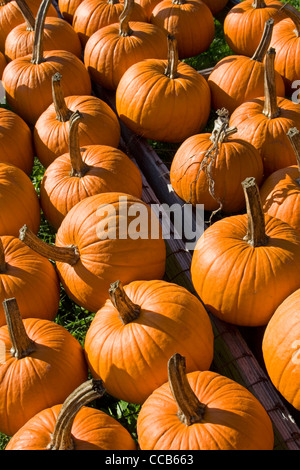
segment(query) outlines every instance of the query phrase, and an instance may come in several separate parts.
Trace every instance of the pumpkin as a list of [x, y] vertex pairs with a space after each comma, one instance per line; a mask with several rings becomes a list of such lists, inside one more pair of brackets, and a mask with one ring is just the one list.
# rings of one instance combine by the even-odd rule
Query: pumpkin
[[0, 342], [5, 345], [5, 359], [0, 365], [0, 392], [2, 398], [0, 404], [0, 432], [12, 436], [31, 418], [41, 410], [60, 403], [64, 401], [74, 389], [87, 380], [87, 367], [82, 348], [79, 342], [63, 327], [52, 321], [35, 318], [27, 318], [23, 320], [15, 298], [4, 300], [3, 305], [5, 311], [7, 324], [0, 328]]
[[[15, 0], [20, 3], [19, 6], [26, 21], [14, 27], [9, 33], [6, 38], [5, 45], [5, 55], [7, 60], [10, 61], [19, 57], [23, 57], [33, 52], [34, 33], [36, 26], [36, 21], [30, 9], [25, 2], [25, 0]], [[73, 28], [64, 20], [56, 17], [49, 17], [45, 22], [43, 32], [43, 45], [44, 51], [60, 50], [66, 50], [81, 58], [81, 44], [79, 39]]]
[[137, 421], [138, 442], [141, 450], [161, 451], [194, 450], [272, 450], [274, 445], [274, 434], [271, 420], [265, 409], [254, 395], [243, 386], [229, 378], [212, 371], [197, 371], [186, 373], [186, 366], [188, 362], [180, 353], [175, 353], [168, 362], [168, 381], [152, 393], [142, 406]]
[[2, 79], [6, 92], [7, 102], [11, 108], [25, 120], [25, 121], [33, 126], [39, 117], [52, 102], [52, 88], [51, 84], [54, 73], [58, 72], [62, 74], [64, 91], [67, 96], [73, 94], [82, 95], [91, 94], [91, 83], [89, 75], [81, 60], [73, 54], [67, 51], [58, 50], [54, 51], [43, 51], [43, 46], [42, 35], [45, 20], [45, 16], [51, 0], [43, 0], [37, 16], [37, 22], [35, 30], [34, 40], [33, 53], [24, 57], [17, 58], [9, 63], [5, 69]]
[[180, 142], [203, 129], [207, 123], [210, 112], [210, 105], [211, 99], [209, 87], [206, 80], [189, 65], [178, 60], [178, 52], [175, 38], [169, 35], [168, 38], [169, 56], [168, 60], [146, 59], [131, 66], [123, 75], [116, 90], [116, 109], [120, 118], [129, 129], [145, 138], [161, 141], [174, 142]]
[[274, 73], [275, 50], [271, 47], [267, 53], [265, 65], [266, 69], [266, 77], [265, 95], [248, 101], [239, 106], [232, 114], [230, 120], [230, 126], [237, 127], [238, 131], [236, 136], [251, 143], [255, 147], [259, 150], [263, 159], [265, 178], [278, 169], [287, 167], [296, 163], [296, 157], [292, 146], [286, 134], [291, 127], [295, 127], [300, 128], [300, 109], [299, 105], [286, 98], [277, 96]]
[[98, 145], [92, 145], [80, 149], [78, 127], [79, 123], [82, 119], [80, 112], [74, 112], [70, 119], [70, 144], [69, 152], [55, 159], [53, 163], [46, 169], [40, 187], [40, 201], [44, 216], [56, 230], [71, 208], [84, 198], [97, 194], [109, 192], [126, 192], [140, 198], [142, 194], [142, 177], [138, 168], [123, 151], [108, 146]]
[[299, 358], [300, 336], [300, 289], [297, 289], [282, 302], [275, 311], [265, 330], [262, 343], [262, 348], [264, 363], [269, 376], [274, 386], [289, 403], [296, 409], [300, 411], [300, 362]]
[[6, 323], [5, 314], [1, 303], [12, 295], [17, 301], [21, 312], [22, 318], [43, 318], [47, 320], [54, 320], [58, 310], [60, 294], [60, 287], [57, 274], [52, 264], [48, 260], [34, 252], [17, 238], [12, 236], [0, 236], [0, 277], [1, 281], [0, 296], [0, 327]]
[[171, 164], [170, 173], [170, 182], [176, 194], [184, 201], [193, 205], [204, 204], [204, 209], [210, 211], [221, 210], [225, 213], [239, 212], [245, 208], [245, 199], [241, 183], [247, 176], [252, 175], [260, 185], [263, 178], [263, 166], [260, 154], [252, 145], [245, 141], [235, 138], [236, 128], [229, 127], [229, 112], [224, 109], [218, 111], [218, 117], [215, 123], [212, 133], [201, 133], [190, 137], [183, 142], [176, 152]]
[[214, 337], [210, 319], [200, 300], [184, 288], [173, 283], [160, 280], [136, 281], [124, 286], [119, 281], [112, 283], [109, 291], [110, 297], [105, 304], [96, 314], [87, 332], [84, 347], [90, 371], [95, 378], [101, 377], [109, 394], [128, 402], [141, 404], [155, 389], [167, 380], [167, 358], [178, 349], [188, 358], [188, 371], [209, 369], [212, 362]]
[[[5, 41], [8, 34], [15, 26], [24, 22], [24, 18], [19, 7], [21, 0], [18, 1], [14, 0], [1, 0], [0, 9], [0, 51], [4, 52], [5, 48]], [[25, 0], [28, 6], [32, 12], [34, 16], [36, 15], [40, 6], [41, 0]], [[48, 11], [47, 16], [50, 17], [58, 17], [58, 13], [53, 5], [51, 4]]]
[[281, 1], [277, 0], [245, 0], [232, 7], [225, 18], [223, 27], [225, 40], [231, 49], [235, 54], [241, 54], [250, 57], [254, 54], [259, 44], [264, 28], [266, 21], [271, 18], [274, 20], [275, 24], [282, 20], [286, 15], [283, 10], [283, 5]]
[[107, 103], [95, 96], [85, 95], [73, 95], [64, 97], [63, 87], [61, 83], [62, 75], [56, 72], [52, 77], [52, 97], [53, 101], [45, 111], [41, 115], [35, 124], [33, 131], [33, 139], [36, 155], [46, 169], [56, 158], [69, 151], [69, 123], [70, 117], [74, 111], [78, 110], [84, 118], [78, 127], [79, 136], [79, 142], [81, 146], [96, 144], [105, 145], [118, 148], [120, 140], [120, 125], [116, 114]]
[[228, 2], [228, 0], [202, 0], [209, 8], [214, 16], [215, 16], [219, 13], [224, 9]]
[[286, 4], [284, 8], [285, 13], [290, 17], [283, 20], [274, 27], [271, 43], [271, 46], [274, 47], [277, 53], [275, 60], [275, 70], [283, 76], [286, 88], [286, 94], [290, 97], [294, 90], [293, 85], [295, 81], [299, 84], [300, 68], [300, 12], [290, 5]]
[[129, 22], [134, 4], [134, 0], [125, 0], [124, 9], [120, 17], [119, 24], [109, 25], [100, 29], [91, 36], [86, 44], [84, 54], [84, 62], [90, 74], [92, 81], [102, 86], [106, 89], [115, 90], [122, 76], [130, 66], [140, 61], [148, 58], [167, 59], [167, 44], [166, 35], [164, 31], [154, 25], [143, 22]]
[[136, 3], [142, 6], [142, 7], [146, 13], [147, 18], [147, 22], [148, 20], [150, 23], [152, 11], [155, 7], [161, 0], [136, 0]]
[[22, 118], [10, 110], [4, 108], [0, 108], [0, 149], [2, 162], [8, 163], [14, 165], [25, 172], [28, 175], [30, 175], [33, 167], [34, 158], [34, 154], [31, 130]]
[[279, 304], [291, 293], [300, 287], [299, 272], [300, 238], [297, 232], [288, 224], [274, 217], [264, 214], [257, 185], [254, 178], [246, 178], [242, 184], [245, 192], [247, 213], [243, 214], [230, 216], [216, 222], [205, 230], [197, 243], [192, 257], [191, 270], [192, 282], [197, 293], [211, 313], [229, 323], [241, 326], [263, 326], [267, 324]]
[[[111, 24], [118, 23], [119, 17], [123, 10], [124, 4], [124, 0], [83, 0], [77, 8], [73, 18], [73, 27], [80, 39], [84, 48], [88, 40], [97, 30]], [[139, 4], [135, 3], [133, 8], [131, 20], [134, 21], [138, 21], [147, 22], [147, 17], [145, 12]]]
[[[210, 87], [212, 99], [212, 105], [214, 109], [219, 109], [224, 106], [231, 113], [240, 105], [244, 102], [264, 95], [264, 81], [265, 70], [264, 61], [265, 55], [269, 46], [272, 35], [274, 20], [270, 18], [266, 23], [263, 35], [257, 50], [251, 58], [243, 55], [234, 55], [225, 57], [218, 62], [213, 69], [208, 78], [208, 83]], [[277, 95], [283, 97], [285, 96], [285, 86], [281, 75], [275, 71], [275, 79]]]
[[116, 420], [104, 412], [95, 408], [87, 406], [91, 401], [101, 399], [105, 391], [101, 380], [94, 380], [92, 379], [85, 382], [74, 390], [62, 405], [58, 405], [45, 409], [38, 413], [32, 418], [12, 437], [5, 450], [119, 450], [136, 450], [136, 445], [133, 439], [127, 430]]
[[158, 219], [149, 206], [136, 197], [122, 193], [114, 193], [110, 192], [87, 197], [75, 205], [67, 214], [57, 232], [55, 245], [49, 245], [43, 242], [30, 231], [27, 227], [23, 227], [20, 232], [20, 238], [32, 248], [49, 259], [56, 261], [56, 265], [62, 284], [70, 298], [79, 305], [92, 312], [97, 312], [107, 299], [110, 284], [117, 278], [125, 284], [137, 279], [161, 279], [165, 273], [166, 250]]
[[178, 55], [180, 59], [189, 58], [199, 54], [207, 50], [210, 46], [214, 38], [215, 32], [215, 28], [213, 16], [209, 8], [200, 0], [163, 0], [156, 5], [151, 14], [151, 23], [163, 29], [176, 38], [178, 46]]
[[1, 51], [0, 54], [0, 80], [1, 80], [3, 73], [4, 70], [7, 64], [6, 58], [5, 57]]
[[10, 235], [18, 237], [20, 227], [26, 223], [35, 234], [39, 231], [41, 212], [38, 197], [34, 187], [28, 176], [20, 169], [13, 165], [0, 162], [0, 235]]
[[83, 0], [58, 0], [58, 4], [59, 10], [61, 13], [63, 17], [68, 23], [72, 24], [74, 14], [77, 8]]

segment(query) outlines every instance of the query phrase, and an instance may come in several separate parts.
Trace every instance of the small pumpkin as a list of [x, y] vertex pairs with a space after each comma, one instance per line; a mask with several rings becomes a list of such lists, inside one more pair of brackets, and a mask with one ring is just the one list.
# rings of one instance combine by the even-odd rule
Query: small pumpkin
[[2, 78], [3, 72], [7, 64], [7, 62], [5, 57], [3, 53], [1, 51], [0, 54], [0, 81]]
[[156, 5], [152, 12], [150, 19], [151, 23], [163, 29], [169, 34], [176, 38], [178, 46], [178, 55], [180, 59], [190, 58], [207, 50], [210, 46], [214, 38], [215, 32], [215, 28], [213, 16], [207, 5], [200, 0], [163, 0]]
[[110, 298], [96, 314], [86, 334], [84, 349], [91, 373], [96, 378], [101, 377], [109, 394], [126, 401], [141, 404], [159, 386], [167, 380], [167, 358], [177, 350], [188, 357], [188, 371], [209, 369], [213, 358], [213, 331], [209, 317], [201, 302], [192, 294], [184, 288], [175, 284], [160, 280], [149, 281], [135, 281], [124, 286], [118, 281], [111, 284], [109, 292]]
[[197, 134], [186, 139], [177, 150], [172, 161], [170, 171], [170, 181], [175, 192], [184, 201], [193, 205], [204, 204], [204, 209], [208, 211], [215, 211], [220, 209], [225, 213], [239, 212], [245, 208], [245, 200], [241, 182], [249, 175], [254, 176], [259, 186], [263, 178], [263, 166], [260, 154], [252, 145], [245, 141], [235, 138], [236, 128], [229, 127], [229, 112], [224, 108], [216, 113], [218, 114], [212, 133]]
[[175, 353], [168, 362], [168, 381], [152, 393], [142, 406], [138, 416], [137, 425], [138, 442], [141, 450], [161, 451], [194, 450], [272, 450], [274, 445], [274, 434], [271, 420], [265, 409], [253, 394], [244, 387], [231, 379], [211, 371], [197, 371], [186, 373], [188, 363], [182, 355]]
[[300, 289], [297, 289], [282, 302], [275, 311], [265, 330], [262, 343], [262, 348], [264, 363], [269, 376], [274, 386], [289, 403], [300, 412], [300, 363], [299, 359], [300, 337]]
[[161, 141], [174, 142], [180, 142], [203, 129], [208, 121], [211, 99], [209, 87], [206, 80], [188, 64], [178, 60], [178, 53], [176, 39], [168, 34], [169, 60], [147, 59], [131, 66], [123, 75], [116, 90], [116, 109], [120, 118], [129, 129], [145, 138]]
[[299, 272], [300, 240], [299, 234], [291, 226], [277, 218], [264, 214], [257, 185], [254, 178], [248, 178], [242, 182], [245, 194], [247, 213], [223, 218], [207, 228], [198, 241], [194, 251], [191, 266], [192, 281], [195, 289], [209, 311], [217, 317], [229, 323], [241, 326], [263, 326], [267, 324], [275, 310], [288, 295], [300, 287]]
[[58, 50], [44, 52], [42, 39], [46, 13], [49, 7], [51, 0], [43, 0], [37, 16], [37, 22], [35, 30], [34, 40], [33, 53], [24, 57], [17, 58], [9, 63], [5, 69], [2, 79], [6, 92], [7, 102], [11, 108], [25, 120], [29, 124], [34, 125], [38, 118], [52, 102], [52, 76], [57, 72], [61, 73], [63, 77], [63, 85], [66, 95], [78, 94], [87, 95], [91, 94], [91, 83], [89, 75], [81, 60], [73, 54], [67, 51]]
[[74, 14], [77, 8], [83, 0], [58, 0], [58, 4], [59, 10], [65, 20], [72, 25]]
[[[240, 105], [244, 102], [264, 95], [265, 78], [265, 68], [264, 61], [265, 55], [270, 44], [274, 23], [274, 19], [269, 19], [266, 23], [260, 43], [257, 49], [251, 58], [244, 55], [234, 55], [225, 57], [218, 62], [213, 69], [208, 78], [208, 83], [210, 87], [212, 99], [212, 105], [215, 110], [224, 107], [231, 113]], [[275, 80], [277, 95], [281, 97], [285, 97], [285, 86], [281, 75], [275, 71]]]
[[97, 83], [106, 89], [115, 90], [122, 76], [130, 66], [142, 60], [150, 58], [167, 59], [168, 53], [166, 35], [164, 31], [154, 25], [144, 22], [134, 22], [130, 21], [134, 5], [134, 0], [125, 0], [124, 5], [124, 9], [120, 16], [120, 22], [102, 28], [95, 32], [89, 39], [86, 44], [84, 54], [84, 62], [89, 72], [93, 82]]
[[64, 401], [74, 389], [87, 380], [87, 367], [82, 348], [79, 342], [63, 327], [52, 321], [34, 318], [29, 318], [22, 320], [16, 299], [12, 298], [4, 300], [3, 305], [5, 311], [7, 324], [0, 328], [0, 342], [5, 345], [5, 360], [0, 362], [0, 392], [2, 398], [0, 404], [0, 432], [12, 436], [31, 418], [40, 411]]
[[33, 139], [36, 155], [45, 168], [46, 168], [58, 157], [69, 151], [69, 123], [70, 117], [74, 111], [78, 110], [83, 117], [78, 129], [80, 146], [99, 144], [118, 148], [120, 140], [120, 125], [116, 114], [107, 103], [95, 96], [87, 95], [78, 95], [64, 96], [63, 87], [61, 81], [63, 76], [59, 73], [55, 73], [52, 77], [52, 97], [53, 101], [45, 111], [40, 116], [35, 124], [33, 131]]
[[142, 7], [146, 13], [147, 18], [147, 22], [148, 20], [150, 23], [152, 11], [155, 7], [161, 0], [136, 0], [136, 4], [137, 3], [142, 6]]
[[142, 177], [138, 168], [123, 151], [112, 147], [101, 145], [92, 145], [80, 148], [78, 126], [83, 119], [79, 112], [74, 112], [70, 118], [69, 143], [69, 152], [55, 159], [45, 172], [40, 185], [40, 201], [44, 216], [56, 230], [60, 226], [64, 218], [72, 207], [85, 198], [97, 194], [111, 192], [126, 192], [140, 198], [142, 197]]
[[214, 16], [215, 16], [219, 13], [224, 9], [228, 2], [228, 0], [202, 0], [209, 8]]

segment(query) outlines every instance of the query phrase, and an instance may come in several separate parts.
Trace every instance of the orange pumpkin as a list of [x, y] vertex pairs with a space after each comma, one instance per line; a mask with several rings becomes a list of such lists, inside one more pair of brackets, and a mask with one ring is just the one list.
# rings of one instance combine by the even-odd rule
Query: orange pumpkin
[[209, 87], [206, 80], [188, 64], [178, 60], [176, 39], [168, 35], [169, 55], [169, 60], [147, 59], [131, 66], [123, 75], [116, 90], [116, 109], [120, 118], [129, 129], [145, 138], [161, 141], [174, 142], [180, 142], [203, 129], [207, 122], [210, 112], [210, 105], [211, 99]]
[[50, 246], [40, 240], [25, 227], [21, 230], [20, 237], [24, 242], [44, 256], [55, 261], [61, 281], [67, 293], [74, 302], [92, 312], [97, 312], [107, 299], [110, 284], [116, 279], [120, 279], [124, 284], [140, 279], [161, 279], [165, 273], [166, 250], [158, 219], [152, 212], [151, 208], [136, 197], [122, 193], [115, 193], [111, 192], [89, 196], [74, 206], [67, 214], [57, 232], [55, 245]]
[[76, 111], [70, 118], [70, 145], [69, 152], [55, 159], [45, 172], [40, 187], [40, 201], [44, 216], [53, 227], [58, 229], [70, 209], [83, 199], [92, 195], [109, 192], [126, 192], [141, 199], [142, 193], [142, 177], [138, 168], [123, 151], [108, 146], [98, 145], [92, 145], [80, 149], [79, 140], [78, 126], [83, 117]]
[[33, 53], [24, 57], [18, 58], [10, 62], [5, 69], [2, 79], [6, 92], [7, 101], [10, 107], [28, 123], [32, 125], [36, 122], [39, 117], [52, 102], [52, 89], [51, 84], [52, 76], [57, 72], [61, 73], [63, 77], [63, 85], [66, 95], [70, 95], [74, 94], [81, 95], [91, 94], [91, 83], [89, 75], [81, 60], [73, 54], [69, 52], [60, 50], [43, 52], [42, 35], [45, 20], [45, 16], [51, 0], [43, 0], [37, 16], [37, 23], [35, 31]]
[[228, 0], [202, 0], [209, 8], [213, 14], [214, 16], [221, 12], [224, 9], [228, 2]]
[[3, 72], [7, 64], [6, 58], [5, 57], [2, 53], [1, 51], [0, 54], [0, 81], [2, 78]]
[[186, 373], [186, 362], [184, 357], [177, 353], [168, 361], [168, 381], [152, 393], [142, 406], [137, 421], [138, 442], [141, 450], [161, 451], [194, 450], [273, 450], [274, 438], [272, 423], [266, 411], [253, 394], [240, 384], [215, 372], [209, 371], [197, 371]]
[[118, 148], [120, 140], [120, 125], [116, 114], [107, 103], [95, 96], [85, 95], [73, 95], [64, 97], [61, 81], [62, 77], [61, 73], [55, 73], [52, 78], [52, 93], [53, 103], [44, 111], [35, 124], [33, 132], [33, 138], [36, 155], [45, 168], [46, 168], [58, 157], [69, 151], [69, 119], [73, 112], [77, 110], [82, 114], [83, 118], [78, 127], [79, 137], [79, 142], [81, 146], [100, 144]]
[[151, 23], [159, 27], [176, 38], [178, 45], [178, 55], [180, 59], [189, 58], [199, 54], [207, 50], [210, 46], [214, 38], [215, 28], [213, 16], [209, 8], [200, 0], [163, 0], [156, 5], [151, 14]]
[[136, 450], [136, 444], [128, 431], [116, 420], [104, 412], [95, 408], [87, 406], [91, 401], [101, 398], [105, 391], [100, 380], [90, 380], [85, 382], [72, 392], [62, 405], [58, 405], [45, 409], [38, 413], [32, 418], [12, 437], [5, 449], [6, 450], [109, 450], [113, 451], [120, 450]]
[[[273, 29], [274, 19], [269, 19], [266, 23], [263, 35], [259, 45], [252, 58], [244, 55], [234, 55], [225, 57], [218, 62], [213, 69], [208, 78], [208, 83], [210, 87], [212, 99], [212, 105], [215, 110], [225, 107], [231, 113], [240, 105], [244, 102], [264, 95], [264, 79], [265, 73], [264, 58], [270, 43]], [[281, 75], [275, 71], [275, 79], [277, 95], [283, 97], [285, 96], [285, 86]]]
[[124, 286], [119, 282], [113, 283], [110, 288], [110, 298], [95, 316], [87, 332], [84, 347], [88, 364], [92, 374], [96, 378], [101, 377], [109, 394], [126, 401], [141, 404], [159, 386], [167, 380], [167, 358], [177, 350], [186, 355], [188, 362], [188, 371], [209, 369], [213, 358], [213, 332], [209, 317], [201, 302], [192, 294], [184, 288], [175, 284], [158, 280], [136, 281]]
[[73, 20], [74, 14], [77, 8], [83, 0], [58, 0], [58, 6], [63, 18], [71, 24]]
[[208, 309], [216, 316], [232, 324], [243, 326], [262, 326], [267, 324], [276, 309], [285, 298], [300, 286], [300, 280], [298, 275], [300, 258], [300, 236], [291, 226], [279, 219], [264, 214], [260, 200], [258, 188], [253, 178], [247, 178], [243, 183], [246, 198], [247, 214], [230, 216], [216, 222], [206, 229], [198, 241], [194, 251], [191, 266], [192, 281], [198, 294]]
[[0, 108], [0, 144], [1, 160], [6, 163], [14, 165], [24, 171], [28, 175], [30, 175], [33, 167], [34, 155], [31, 130], [21, 117], [10, 110], [4, 108]]
[[120, 17], [120, 22], [101, 28], [90, 37], [86, 44], [84, 54], [84, 62], [89, 72], [93, 82], [97, 83], [106, 89], [115, 90], [122, 76], [130, 66], [142, 60], [150, 58], [167, 59], [167, 44], [166, 35], [164, 31], [154, 25], [143, 22], [129, 22], [134, 5], [134, 0], [125, 0], [124, 9]]
[[0, 295], [0, 327], [6, 323], [5, 314], [1, 303], [7, 298], [13, 296], [17, 301], [21, 312], [22, 318], [43, 318], [47, 320], [54, 320], [58, 310], [60, 294], [60, 287], [57, 274], [52, 264], [46, 259], [36, 253], [29, 248], [16, 237], [8, 236], [2, 236], [0, 239], [0, 278], [1, 282]]
[[265, 330], [262, 343], [262, 349], [264, 362], [269, 376], [274, 386], [289, 403], [296, 409], [300, 411], [300, 358], [299, 353], [300, 349], [300, 288], [286, 298], [278, 307], [274, 313]]
[[33, 318], [22, 319], [16, 300], [14, 298], [5, 300], [3, 304], [8, 323], [0, 328], [0, 342], [5, 345], [5, 360], [0, 362], [0, 392], [2, 398], [0, 404], [0, 432], [12, 436], [31, 418], [39, 411], [62, 402], [66, 399], [71, 392], [83, 382], [87, 380], [87, 367], [81, 345], [65, 328], [52, 321]]
[[136, 4], [137, 3], [142, 6], [142, 7], [146, 13], [147, 18], [147, 22], [148, 20], [150, 23], [152, 11], [155, 7], [161, 0], [136, 0]]

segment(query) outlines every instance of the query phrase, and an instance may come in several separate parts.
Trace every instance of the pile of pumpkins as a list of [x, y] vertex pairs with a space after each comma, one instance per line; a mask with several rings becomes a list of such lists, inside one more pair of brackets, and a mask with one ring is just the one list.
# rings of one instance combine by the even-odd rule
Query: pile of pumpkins
[[[239, 383], [210, 370], [214, 353], [214, 335], [208, 311], [227, 322], [240, 326], [266, 326], [263, 348], [266, 367], [274, 385], [290, 404], [300, 410], [300, 371], [298, 355], [300, 343], [300, 222], [298, 205], [300, 157], [300, 104], [291, 100], [295, 81], [300, 13], [276, 0], [245, 0], [224, 19], [225, 38], [235, 54], [217, 63], [207, 80], [183, 60], [208, 50], [215, 36], [214, 17], [228, 1], [193, 0], [125, 0], [58, 0], [62, 18], [49, 0], [12, 0], [0, 5], [0, 71], [9, 109], [0, 108], [0, 279], [0, 432], [12, 437], [5, 449], [200, 450], [273, 450], [274, 441], [272, 422], [260, 402]], [[183, 287], [165, 281], [166, 246], [160, 229], [158, 238], [151, 237], [152, 208], [142, 201], [142, 177], [137, 166], [120, 148], [120, 120], [142, 138], [180, 144], [172, 162], [170, 174], [173, 189], [186, 203], [203, 204], [208, 211], [223, 211], [224, 218], [212, 224], [199, 239], [193, 254], [191, 269], [193, 284], [201, 300]], [[61, 285], [72, 301], [94, 314], [83, 347], [64, 327], [54, 322], [59, 308]], [[119, 422], [88, 403], [101, 398], [105, 392], [120, 400], [141, 405], [137, 425], [138, 443]], [[42, 212], [56, 232], [55, 245], [49, 245], [38, 237]], [[118, 236], [134, 222], [137, 206], [148, 222], [135, 237]], [[116, 111], [92, 93], [93, 82], [115, 93]], [[30, 179], [36, 156], [45, 168], [39, 197]], [[212, 133], [204, 133], [212, 108], [217, 115]]]

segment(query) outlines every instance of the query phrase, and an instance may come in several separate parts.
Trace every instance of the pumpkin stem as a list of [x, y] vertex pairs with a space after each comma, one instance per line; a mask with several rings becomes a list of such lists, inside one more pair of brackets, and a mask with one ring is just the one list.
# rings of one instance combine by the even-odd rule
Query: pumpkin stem
[[11, 355], [16, 358], [19, 359], [26, 357], [36, 350], [35, 344], [29, 337], [25, 329], [23, 321], [15, 298], [3, 300], [3, 306], [4, 310], [9, 334], [12, 345], [11, 351]]
[[178, 54], [177, 41], [175, 37], [169, 34], [168, 34], [167, 38], [168, 42], [168, 53], [167, 66], [165, 71], [165, 75], [171, 79], [172, 79], [176, 78], [177, 74], [178, 58]]
[[[290, 141], [295, 153], [298, 167], [299, 172], [300, 174], [300, 134], [299, 130], [295, 127], [288, 130], [287, 135]], [[299, 178], [298, 177], [296, 181], [300, 186], [300, 177]]]
[[79, 141], [79, 136], [78, 127], [82, 117], [81, 113], [79, 111], [75, 111], [70, 117], [69, 126], [69, 153], [72, 167], [71, 176], [76, 177], [83, 177], [89, 169], [89, 166], [83, 161]]
[[5, 253], [2, 240], [0, 236], [0, 273], [2, 273], [6, 272], [6, 268]]
[[53, 434], [52, 433], [51, 441], [46, 450], [73, 450], [75, 449], [71, 431], [74, 420], [77, 414], [82, 407], [85, 406], [92, 401], [100, 398], [104, 395], [105, 391], [102, 380], [91, 379], [82, 384], [72, 393], [69, 396], [64, 402], [61, 408], [57, 418]]
[[242, 186], [244, 191], [246, 201], [247, 219], [248, 222], [247, 233], [244, 239], [250, 245], [253, 247], [266, 246], [269, 238], [265, 232], [265, 215], [262, 206], [260, 197], [259, 190], [254, 177], [249, 177], [242, 182]]
[[36, 19], [35, 26], [35, 32], [34, 37], [32, 57], [31, 62], [36, 65], [40, 64], [43, 60], [43, 39], [44, 25], [47, 13], [51, 3], [51, 0], [43, 0], [39, 8]]
[[224, 142], [229, 136], [237, 132], [237, 128], [235, 127], [229, 127], [229, 113], [227, 109], [223, 108], [219, 110], [217, 110], [218, 117], [215, 121], [214, 124], [214, 128], [211, 135], [210, 139], [216, 147], [219, 143], [220, 143]]
[[172, 0], [172, 4], [177, 5], [182, 5], [186, 3], [186, 0]]
[[53, 102], [56, 113], [56, 119], [61, 122], [65, 122], [69, 121], [71, 114], [72, 116], [72, 111], [68, 109], [65, 100], [61, 84], [62, 75], [58, 72], [53, 75], [52, 80], [52, 92]]
[[185, 372], [186, 368], [185, 358], [176, 352], [168, 361], [168, 378], [171, 391], [178, 408], [178, 412], [177, 414], [181, 422], [188, 426], [203, 421], [206, 408], [206, 405], [201, 403], [193, 391], [189, 383]]
[[77, 263], [80, 258], [80, 255], [77, 246], [69, 246], [61, 247], [53, 245], [49, 245], [40, 239], [25, 225], [20, 229], [19, 239], [22, 241], [34, 251], [46, 258], [55, 261], [69, 264], [73, 266]]
[[123, 10], [119, 17], [120, 24], [119, 29], [119, 35], [122, 36], [127, 37], [125, 36], [130, 36], [133, 32], [129, 25], [129, 21], [134, 7], [134, 0], [125, 0]]
[[275, 71], [274, 64], [276, 52], [274, 48], [270, 48], [267, 52], [265, 62], [265, 83], [264, 87], [265, 91], [265, 96], [263, 114], [270, 119], [277, 118], [280, 114], [280, 109], [277, 103], [276, 85], [275, 76]]
[[262, 37], [260, 42], [253, 56], [252, 55], [252, 60], [254, 60], [258, 62], [263, 62], [271, 41], [274, 24], [274, 20], [271, 18], [266, 21]]
[[300, 13], [296, 8], [291, 5], [287, 4], [284, 4], [282, 8], [288, 17], [294, 22], [295, 26], [295, 33], [297, 37], [300, 37]]
[[111, 302], [118, 312], [123, 324], [125, 325], [135, 320], [139, 317], [141, 308], [137, 305], [132, 302], [127, 295], [120, 281], [116, 281], [110, 285], [109, 294]]
[[31, 10], [25, 1], [26, 0], [16, 0], [16, 2], [25, 20], [27, 27], [26, 29], [29, 31], [34, 31], [35, 27], [35, 19]]
[[254, 6], [252, 7], [256, 9], [265, 8], [266, 6], [266, 4], [264, 0], [253, 0], [252, 6]]

